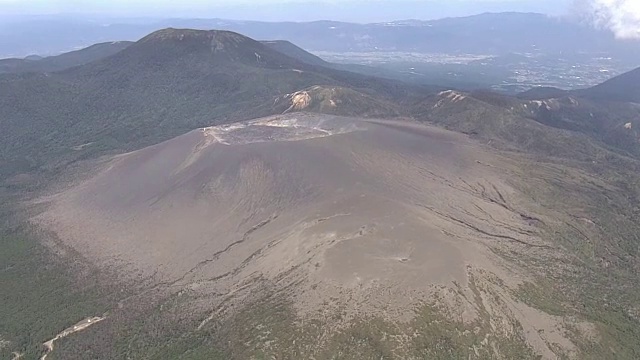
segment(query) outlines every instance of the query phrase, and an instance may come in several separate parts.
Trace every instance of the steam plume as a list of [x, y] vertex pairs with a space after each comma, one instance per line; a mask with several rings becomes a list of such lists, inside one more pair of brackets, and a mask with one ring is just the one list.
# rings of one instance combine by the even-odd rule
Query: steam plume
[[640, 0], [575, 0], [575, 7], [577, 13], [597, 27], [611, 30], [617, 38], [624, 39], [640, 39]]

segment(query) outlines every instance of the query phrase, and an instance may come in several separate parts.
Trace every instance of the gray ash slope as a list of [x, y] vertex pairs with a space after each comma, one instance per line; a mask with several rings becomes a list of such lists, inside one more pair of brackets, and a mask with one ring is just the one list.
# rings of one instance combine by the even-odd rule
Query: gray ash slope
[[[459, 134], [408, 122], [357, 119], [299, 113], [198, 129], [168, 141], [104, 161], [91, 176], [65, 190], [42, 199], [49, 208], [33, 221], [56, 234], [62, 242], [99, 267], [117, 270], [120, 278], [149, 283], [166, 295], [188, 294], [175, 316], [194, 324], [193, 332], [212, 327], [252, 303], [266, 301], [257, 295], [266, 286], [292, 303], [293, 315], [303, 321], [317, 322], [331, 338], [341, 329], [384, 312], [384, 321], [401, 324], [417, 317], [415, 310], [437, 298], [441, 311], [468, 324], [476, 323], [493, 338], [477, 350], [488, 355], [508, 356], [507, 350], [491, 347], [506, 341], [523, 345], [528, 353], [550, 357], [559, 350], [544, 343], [550, 339], [561, 345], [562, 352], [576, 351], [575, 345], [562, 333], [562, 322], [520, 302], [511, 293], [530, 275], [516, 263], [504, 262], [495, 252], [499, 250], [551, 259], [566, 256], [544, 238], [536, 223], [553, 221], [548, 212], [541, 215], [526, 194], [511, 185], [518, 164]], [[279, 340], [261, 345], [266, 353], [293, 347]], [[326, 350], [326, 344], [318, 343], [306, 350], [304, 357]], [[502, 324], [493, 329], [482, 318], [487, 311]], [[266, 318], [260, 325], [268, 329], [278, 324]], [[398, 358], [408, 354], [413, 344], [398, 352]], [[523, 313], [539, 322], [537, 326], [526, 322]]]

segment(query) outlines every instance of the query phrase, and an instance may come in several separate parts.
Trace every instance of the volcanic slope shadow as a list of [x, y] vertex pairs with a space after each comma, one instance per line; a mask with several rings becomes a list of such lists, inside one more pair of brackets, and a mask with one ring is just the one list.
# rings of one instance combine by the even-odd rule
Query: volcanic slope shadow
[[[110, 159], [86, 179], [42, 200], [50, 206], [33, 220], [58, 234], [61, 240], [101, 266], [118, 268], [122, 275], [131, 279], [153, 278], [157, 286], [168, 285], [173, 291], [188, 290], [199, 295], [191, 306], [204, 319], [199, 328], [223, 314], [233, 300], [249, 302], [252, 288], [262, 283], [287, 291], [299, 316], [312, 318], [333, 311], [344, 311], [349, 315], [333, 322], [332, 331], [360, 316], [382, 314], [394, 322], [413, 318], [415, 306], [435, 296], [453, 317], [471, 323], [490, 313], [496, 335], [519, 337], [547, 359], [554, 356], [548, 344], [553, 343], [570, 350], [574, 348], [551, 317], [512, 299], [509, 290], [528, 278], [523, 270], [495, 255], [495, 249], [544, 257], [560, 255], [539, 234], [535, 224], [547, 218], [520, 206], [520, 194], [506, 181], [510, 163], [461, 134], [411, 123], [367, 120], [297, 113], [214, 127], [198, 129], [168, 141]], [[487, 344], [485, 351], [499, 351]]]

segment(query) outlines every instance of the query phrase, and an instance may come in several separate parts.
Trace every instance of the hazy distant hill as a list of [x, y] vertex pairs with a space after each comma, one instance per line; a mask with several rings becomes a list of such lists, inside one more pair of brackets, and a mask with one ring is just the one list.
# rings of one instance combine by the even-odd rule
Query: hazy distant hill
[[93, 45], [83, 49], [59, 55], [43, 58], [35, 57], [27, 57], [23, 59], [0, 59], [0, 73], [48, 72], [58, 71], [85, 64], [110, 56], [128, 47], [132, 43], [127, 41], [119, 41], [115, 42], [104, 43]]
[[558, 97], [566, 95], [568, 91], [552, 87], [539, 86], [541, 87], [536, 87], [524, 92], [517, 94], [517, 97], [524, 99], [534, 100], [539, 99]]
[[274, 41], [261, 41], [262, 44], [288, 56], [306, 63], [308, 64], [320, 66], [330, 67], [333, 65], [319, 57], [308, 52], [288, 41], [282, 40], [276, 40]]
[[576, 91], [576, 94], [585, 97], [596, 100], [604, 100], [640, 103], [640, 68], [634, 70], [611, 79], [603, 83], [588, 89]]

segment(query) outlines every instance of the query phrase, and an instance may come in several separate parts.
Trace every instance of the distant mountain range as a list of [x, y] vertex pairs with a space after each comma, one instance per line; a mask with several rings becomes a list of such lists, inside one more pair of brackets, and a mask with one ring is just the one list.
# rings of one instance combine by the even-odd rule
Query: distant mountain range
[[[45, 20], [10, 21], [0, 25], [0, 57], [22, 57], [33, 54], [44, 55], [56, 54], [101, 42], [120, 40], [136, 40], [153, 31], [167, 27], [205, 29], [221, 29], [239, 32], [260, 40], [288, 40], [305, 49], [316, 51], [402, 51], [438, 53], [457, 53], [501, 55], [514, 52], [535, 53], [604, 53], [624, 57], [637, 56], [640, 50], [626, 42], [617, 41], [610, 32], [596, 29], [570, 20], [531, 13], [488, 13], [474, 16], [427, 21], [399, 21], [383, 23], [364, 24], [324, 21], [301, 23], [284, 22], [278, 23], [213, 19], [174, 19], [144, 22], [124, 19], [107, 23], [55, 17]], [[42, 33], [50, 34], [44, 42], [40, 36]]]

